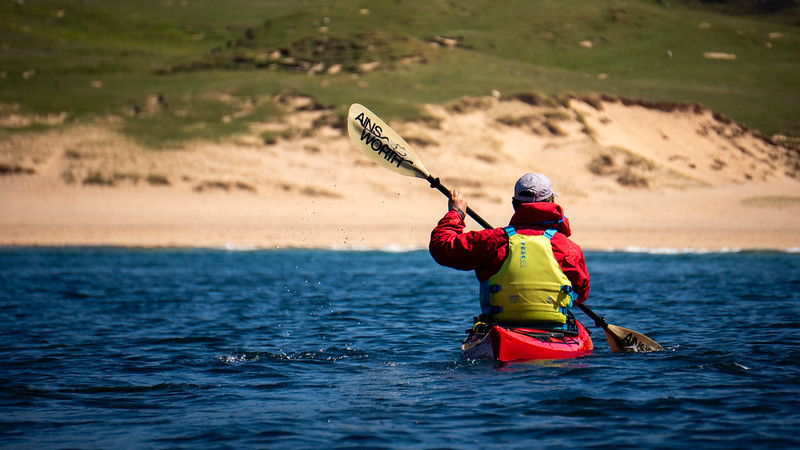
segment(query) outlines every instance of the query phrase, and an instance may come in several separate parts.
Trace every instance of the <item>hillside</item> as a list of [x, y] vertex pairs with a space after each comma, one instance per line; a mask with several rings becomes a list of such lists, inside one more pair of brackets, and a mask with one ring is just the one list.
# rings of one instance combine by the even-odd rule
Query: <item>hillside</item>
[[[318, 103], [344, 111], [353, 100], [383, 107], [387, 116], [402, 119], [418, 114], [421, 104], [449, 102], [463, 96], [485, 96], [492, 90], [556, 95], [593, 92], [658, 101], [699, 103], [767, 135], [800, 136], [799, 34], [796, 7], [769, 14], [736, 15], [725, 9], [695, 8], [680, 3], [634, 0], [509, 1], [500, 9], [491, 1], [408, 0], [375, 6], [356, 0], [337, 1], [335, 6], [328, 0], [233, 0], [223, 3], [213, 0], [89, 0], [71, 3], [55, 0], [24, 2], [0, 1], [0, 55], [0, 96], [5, 109], [16, 108], [26, 114], [60, 118], [67, 122], [85, 122], [111, 115], [118, 119], [117, 130], [154, 148], [200, 138], [217, 140], [246, 130], [249, 123], [281, 115], [281, 106], [265, 101], [245, 111], [238, 105], [290, 91], [311, 97]], [[6, 119], [0, 129], [0, 136], [42, 127], [42, 122], [9, 124]], [[140, 113], [152, 95], [159, 95], [167, 107], [157, 115]]]

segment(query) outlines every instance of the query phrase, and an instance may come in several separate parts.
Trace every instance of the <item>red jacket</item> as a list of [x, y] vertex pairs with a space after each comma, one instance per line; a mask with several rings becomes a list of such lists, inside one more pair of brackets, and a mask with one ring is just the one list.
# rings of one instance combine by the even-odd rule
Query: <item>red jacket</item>
[[[432, 232], [429, 246], [429, 250], [436, 263], [460, 270], [475, 270], [477, 277], [481, 282], [486, 280], [499, 271], [506, 257], [508, 248], [508, 238], [502, 228], [490, 229], [464, 233], [465, 221], [457, 211], [449, 211], [439, 222]], [[578, 297], [574, 303], [578, 305], [587, 299], [590, 282], [583, 253], [580, 247], [568, 238], [571, 234], [569, 223], [560, 206], [554, 203], [540, 202], [520, 205], [511, 219], [509, 224], [515, 227], [517, 233], [528, 235], [541, 235], [549, 228], [556, 226], [557, 232], [551, 240], [554, 255], [562, 270], [571, 282]], [[557, 227], [553, 222], [559, 222]]]

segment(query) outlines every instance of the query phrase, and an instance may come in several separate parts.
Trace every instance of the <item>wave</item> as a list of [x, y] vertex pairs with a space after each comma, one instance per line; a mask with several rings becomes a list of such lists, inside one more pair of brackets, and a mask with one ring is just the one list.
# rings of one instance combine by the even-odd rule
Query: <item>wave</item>
[[215, 247], [215, 249], [218, 249], [230, 251], [249, 251], [260, 250], [259, 246], [251, 245], [236, 245], [231, 243], [227, 243], [223, 246], [219, 247]]
[[586, 249], [593, 252], [608, 253], [635, 253], [661, 255], [677, 255], [690, 254], [694, 255], [711, 254], [752, 253], [800, 253], [800, 247], [793, 247], [785, 249], [771, 248], [753, 248], [725, 247], [717, 249], [698, 248], [688, 247], [679, 248], [671, 247], [654, 247], [628, 246], [621, 249], [612, 248], [602, 249]]
[[427, 247], [417, 246], [410, 246], [389, 245], [385, 246], [376, 247], [366, 246], [333, 246], [322, 248], [326, 250], [349, 252], [372, 252], [395, 253], [407, 253], [427, 250]]
[[[336, 245], [317, 247], [301, 247], [288, 245], [286, 246], [278, 245], [269, 247], [265, 247], [254, 245], [239, 245], [227, 243], [221, 246], [207, 247], [214, 250], [237, 251], [245, 252], [252, 251], [287, 250], [323, 250], [349, 252], [373, 252], [396, 253], [406, 253], [427, 250], [427, 247], [421, 246], [403, 246], [397, 245], [375, 246], [341, 245]], [[203, 249], [205, 247], [199, 246], [191, 248]]]

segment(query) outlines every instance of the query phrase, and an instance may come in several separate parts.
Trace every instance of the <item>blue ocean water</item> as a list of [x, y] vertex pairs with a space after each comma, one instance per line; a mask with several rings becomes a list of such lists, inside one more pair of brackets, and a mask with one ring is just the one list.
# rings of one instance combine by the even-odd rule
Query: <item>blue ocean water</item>
[[367, 252], [307, 250], [235, 251], [200, 249], [0, 248], [0, 446], [7, 448], [220, 448], [315, 448], [319, 447], [418, 448], [695, 448], [797, 448], [800, 444], [800, 254], [753, 252], [713, 254], [586, 253], [593, 286], [589, 305], [613, 324], [641, 331], [668, 348], [661, 353], [611, 354], [600, 329], [594, 327], [595, 354], [576, 360], [502, 364], [461, 359], [459, 345], [477, 310], [475, 275], [437, 266], [426, 252]]

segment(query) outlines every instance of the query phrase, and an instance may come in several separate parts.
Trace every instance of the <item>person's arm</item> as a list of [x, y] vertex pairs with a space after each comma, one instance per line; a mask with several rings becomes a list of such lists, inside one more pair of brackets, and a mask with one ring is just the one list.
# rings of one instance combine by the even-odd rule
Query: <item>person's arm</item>
[[499, 256], [494, 243], [497, 234], [504, 236], [501, 229], [499, 234], [495, 230], [473, 231], [464, 233], [465, 224], [463, 211], [467, 210], [467, 202], [455, 189], [450, 195], [448, 202], [448, 211], [432, 231], [429, 246], [429, 250], [435, 261], [441, 265], [461, 270], [476, 270], [489, 263]]
[[559, 245], [554, 247], [554, 253], [561, 253], [556, 256], [564, 273], [572, 284], [574, 290], [578, 296], [574, 303], [575, 305], [580, 304], [587, 300], [590, 287], [590, 279], [582, 250], [579, 246], [564, 236], [563, 241], [559, 240]]

